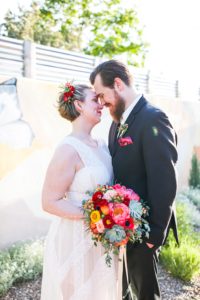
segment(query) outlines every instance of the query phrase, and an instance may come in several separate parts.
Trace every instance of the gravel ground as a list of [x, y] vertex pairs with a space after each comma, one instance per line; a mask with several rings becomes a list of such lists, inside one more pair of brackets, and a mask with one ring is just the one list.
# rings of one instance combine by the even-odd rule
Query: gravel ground
[[[188, 284], [185, 283], [180, 280], [176, 279], [172, 277], [159, 265], [159, 279], [161, 290], [162, 296], [162, 300], [200, 300], [200, 277], [196, 278], [196, 280]], [[37, 279], [37, 280], [30, 282], [14, 286], [9, 291], [5, 296], [0, 298], [0, 300], [39, 300], [40, 296], [41, 278]]]

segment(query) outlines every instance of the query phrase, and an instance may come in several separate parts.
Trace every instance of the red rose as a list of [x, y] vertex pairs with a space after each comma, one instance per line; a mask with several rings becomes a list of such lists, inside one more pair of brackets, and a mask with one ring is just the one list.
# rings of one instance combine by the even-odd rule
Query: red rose
[[94, 193], [92, 197], [92, 199], [94, 202], [103, 198], [103, 193], [99, 191], [98, 191]]
[[70, 83], [66, 83], [65, 86], [64, 90], [64, 94], [63, 101], [66, 102], [70, 100], [71, 100], [72, 96], [73, 97], [75, 90], [74, 85], [73, 87]]
[[122, 138], [124, 137], [122, 137], [118, 139], [118, 142], [121, 147], [128, 146], [126, 145], [133, 144], [133, 142], [130, 136], [127, 137]]
[[108, 205], [108, 201], [105, 199], [101, 199], [99, 201], [98, 200], [99, 206], [103, 206]]
[[106, 215], [103, 219], [103, 223], [105, 227], [106, 228], [111, 229], [115, 223], [111, 216], [110, 215]]

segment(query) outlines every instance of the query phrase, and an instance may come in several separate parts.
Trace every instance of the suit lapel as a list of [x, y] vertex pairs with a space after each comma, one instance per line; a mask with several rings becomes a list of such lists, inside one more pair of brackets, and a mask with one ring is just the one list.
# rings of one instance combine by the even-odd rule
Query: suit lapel
[[[142, 96], [138, 102], [133, 109], [125, 122], [127, 125], [128, 123], [128, 128], [125, 134], [125, 136], [128, 136], [129, 131], [132, 124], [135, 120], [136, 114], [141, 110], [143, 106], [147, 104], [147, 103], [146, 99]], [[117, 124], [115, 123], [116, 124], [115, 135], [113, 135], [112, 149], [111, 153], [112, 157], [114, 157], [117, 151], [120, 147], [118, 142], [116, 138], [115, 140], [117, 128]]]
[[118, 125], [118, 123], [115, 123], [113, 120], [110, 131], [109, 144], [109, 149], [112, 156], [113, 154], [115, 146], [116, 138], [116, 137]]

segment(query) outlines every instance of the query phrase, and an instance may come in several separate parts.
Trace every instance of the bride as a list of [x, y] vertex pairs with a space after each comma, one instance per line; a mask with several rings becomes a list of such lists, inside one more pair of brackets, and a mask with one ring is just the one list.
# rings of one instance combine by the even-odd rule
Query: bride
[[98, 184], [111, 184], [113, 176], [112, 170], [111, 159], [107, 146], [101, 141], [94, 140], [91, 136], [91, 130], [101, 119], [101, 113], [103, 106], [99, 103], [95, 93], [91, 88], [85, 85], [79, 85], [73, 86], [67, 83], [62, 94], [60, 95], [58, 103], [58, 109], [61, 116], [72, 122], [72, 132], [61, 141], [49, 165], [43, 187], [42, 200], [43, 209], [56, 217], [51, 226], [46, 239], [44, 258], [41, 300], [91, 300], [95, 298], [97, 300], [117, 300], [117, 259], [113, 257], [111, 268], [107, 267], [105, 262], [104, 251], [100, 244], [96, 248], [89, 234], [85, 231], [82, 211], [80, 210], [82, 200], [89, 198], [85, 192], [94, 190]]

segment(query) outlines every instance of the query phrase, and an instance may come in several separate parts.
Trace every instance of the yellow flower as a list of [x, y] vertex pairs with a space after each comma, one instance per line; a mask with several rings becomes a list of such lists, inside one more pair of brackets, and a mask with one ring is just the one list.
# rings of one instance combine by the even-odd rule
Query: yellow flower
[[95, 223], [99, 221], [100, 219], [100, 214], [98, 210], [94, 210], [90, 215], [90, 218], [93, 223]]

